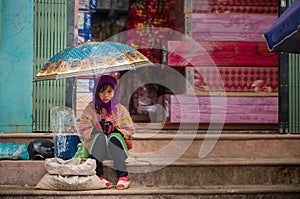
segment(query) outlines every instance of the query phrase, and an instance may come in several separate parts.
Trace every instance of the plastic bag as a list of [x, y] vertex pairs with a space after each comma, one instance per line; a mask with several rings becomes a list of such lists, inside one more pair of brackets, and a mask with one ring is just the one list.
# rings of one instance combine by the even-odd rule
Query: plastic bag
[[86, 149], [84, 144], [83, 143], [79, 143], [77, 146], [77, 151], [73, 157], [74, 158], [89, 158], [90, 156], [90, 155], [87, 149]]
[[64, 107], [55, 107], [50, 110], [50, 124], [51, 130], [53, 133], [60, 134], [66, 134], [64, 133], [71, 134], [77, 134], [77, 132], [78, 132], [76, 127], [74, 111], [70, 108]]
[[78, 136], [76, 135], [58, 134], [58, 135], [54, 137], [54, 147], [55, 157], [64, 159], [65, 160], [72, 158], [76, 153], [77, 151], [77, 146], [80, 142], [80, 140]]
[[0, 159], [21, 159], [28, 160], [29, 158], [29, 154], [27, 150], [28, 146], [25, 144], [15, 144], [11, 142], [7, 142], [9, 143], [0, 143]]
[[52, 108], [50, 113], [51, 129], [54, 134], [54, 149], [55, 157], [64, 159], [64, 160], [72, 158], [75, 154], [77, 150], [77, 146], [80, 142], [79, 134], [76, 125], [74, 111], [70, 108], [65, 107], [59, 108], [60, 107], [55, 107], [53, 108]]

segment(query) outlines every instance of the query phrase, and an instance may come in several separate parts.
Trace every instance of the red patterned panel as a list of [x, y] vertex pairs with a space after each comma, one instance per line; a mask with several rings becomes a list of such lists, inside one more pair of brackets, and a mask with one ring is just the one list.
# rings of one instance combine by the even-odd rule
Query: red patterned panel
[[265, 66], [278, 66], [278, 53], [270, 52], [267, 47], [266, 42], [240, 42], [236, 41], [232, 42], [226, 41], [208, 41], [210, 42], [202, 41], [197, 42], [177, 41], [168, 41], [168, 45], [167, 49], [168, 53], [167, 61], [167, 65], [179, 67], [191, 65], [198, 66]]
[[178, 0], [177, 6], [176, 7], [176, 11], [180, 13], [185, 13], [189, 12], [196, 13], [243, 13], [264, 14], [277, 14], [278, 12], [278, 0], [208, 0], [204, 1], [194, 0]]
[[278, 17], [275, 15], [265, 15], [243, 14], [198, 14], [192, 13], [190, 14], [186, 14], [182, 16], [178, 16], [175, 26], [176, 30], [188, 36], [197, 41], [203, 40], [210, 41], [264, 41], [263, 35], [271, 25], [275, 22]]
[[186, 70], [189, 71], [193, 71], [194, 75], [194, 79], [192, 80], [196, 94], [206, 92], [240, 92], [240, 96], [244, 92], [250, 92], [254, 95], [261, 95], [259, 94], [267, 95], [272, 93], [277, 95], [278, 89], [278, 67], [270, 67], [266, 68], [260, 67], [220, 67], [216, 68], [208, 67], [187, 67]]

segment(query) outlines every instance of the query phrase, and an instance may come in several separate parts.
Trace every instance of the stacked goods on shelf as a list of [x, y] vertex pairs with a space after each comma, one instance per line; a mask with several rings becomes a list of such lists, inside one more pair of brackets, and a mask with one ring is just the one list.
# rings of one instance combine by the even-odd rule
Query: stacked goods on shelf
[[278, 0], [267, 0], [269, 1], [263, 0], [209, 0], [205, 1], [189, 0], [178, 0], [176, 6], [176, 10], [177, 14], [192, 13], [237, 13], [260, 14], [266, 14], [277, 15], [278, 11]]
[[[187, 88], [186, 93], [191, 94], [195, 93], [197, 95], [222, 95], [222, 92], [226, 92], [226, 96], [278, 96], [278, 80], [277, 76], [278, 72], [278, 67], [260, 68], [262, 67], [221, 67], [217, 69], [210, 67], [186, 67], [186, 79], [188, 80], [187, 85], [193, 85], [191, 89]], [[219, 72], [220, 78], [216, 78], [216, 76]]]
[[81, 11], [95, 11], [97, 9], [97, 5], [100, 0], [78, 0], [78, 9]]
[[[168, 41], [167, 50], [168, 54], [166, 60], [167, 65], [174, 67], [184, 67], [186, 78], [186, 96], [178, 96], [188, 100], [176, 100], [177, 95], [172, 96], [166, 95], [159, 98], [162, 104], [170, 106], [165, 110], [169, 110], [167, 119], [171, 122], [198, 122], [202, 123], [213, 122], [221, 122], [216, 120], [212, 121], [209, 120], [212, 114], [218, 114], [218, 110], [226, 110], [226, 114], [225, 123], [277, 123], [278, 105], [278, 53], [269, 52], [263, 37], [264, 32], [276, 21], [277, 17], [278, 4], [277, 0], [266, 1], [260, 0], [251, 1], [249, 0], [209, 0], [205, 3], [194, 0], [179, 0], [174, 12], [179, 16], [175, 23], [175, 29], [183, 34], [183, 37], [175, 41]], [[196, 114], [188, 98], [195, 94], [199, 99], [200, 117], [198, 121], [194, 120], [192, 115]], [[219, 107], [211, 112], [208, 111], [218, 105], [207, 103], [210, 98], [224, 98], [225, 95], [227, 101], [224, 107]]]
[[96, 10], [97, 8], [97, 0], [79, 0], [78, 5], [79, 12], [78, 13], [78, 33], [77, 44], [82, 44], [88, 41], [92, 41], [92, 12]]
[[78, 37], [77, 44], [81, 44], [85, 43], [89, 41], [92, 41], [92, 13], [90, 12], [85, 12], [79, 11], [78, 14]]
[[[269, 67], [278, 66], [278, 54], [269, 51], [265, 42], [251, 42], [229, 41], [200, 41], [196, 42], [184, 41], [168, 41], [168, 50], [167, 65], [177, 67], [184, 67], [189, 65], [202, 66], [241, 66], [245, 67], [249, 66], [264, 67]], [[180, 56], [183, 55], [184, 57]]]
[[[167, 64], [170, 66], [186, 68], [186, 77], [188, 85], [192, 85], [193, 89], [192, 92], [187, 87], [187, 94], [190, 94], [194, 92], [198, 95], [211, 94], [218, 92], [222, 92], [223, 88], [227, 95], [235, 95], [276, 96], [278, 91], [278, 55], [275, 53], [269, 52], [265, 43], [261, 42], [243, 42], [213, 41], [209, 42], [203, 41], [198, 42], [182, 41], [168, 41], [168, 52]], [[215, 73], [221, 74], [222, 82], [216, 82]], [[217, 69], [213, 67], [217, 65]]]
[[239, 123], [261, 123], [266, 124], [278, 122], [278, 108], [277, 110], [278, 100], [274, 97], [244, 97], [246, 96], [234, 97], [231, 96], [227, 97], [225, 102], [223, 98], [204, 96], [173, 95], [167, 94], [166, 95], [160, 96], [158, 100], [161, 105], [168, 108], [168, 113], [166, 114], [166, 118], [162, 118], [164, 114], [158, 113], [157, 116], [158, 120], [166, 119], [166, 122], [175, 123]]
[[[262, 41], [262, 35], [260, 34], [276, 20], [278, 11], [278, 0], [272, 0], [267, 1], [263, 0], [208, 0], [204, 2], [195, 0], [177, 0], [176, 9], [170, 11], [170, 16], [176, 16], [175, 30], [179, 31], [197, 41], [202, 40], [212, 41], [215, 40], [223, 41], [230, 40], [251, 41], [253, 40], [258, 41]], [[211, 27], [214, 30], [210, 30]]]
[[187, 13], [180, 18], [176, 22], [176, 30], [190, 37], [194, 40], [199, 41], [203, 40], [208, 41], [263, 41], [263, 33], [276, 21], [277, 17], [276, 15], [249, 14], [240, 14], [236, 13], [232, 14], [223, 13], [219, 14], [209, 13]]

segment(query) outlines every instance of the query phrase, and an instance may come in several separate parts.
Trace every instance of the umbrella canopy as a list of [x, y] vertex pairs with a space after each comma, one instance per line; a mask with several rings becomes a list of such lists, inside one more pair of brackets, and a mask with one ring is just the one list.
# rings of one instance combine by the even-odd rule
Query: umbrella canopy
[[78, 46], [68, 48], [56, 54], [48, 60], [48, 61], [37, 74], [35, 80], [46, 80], [82, 76], [91, 75], [95, 75], [125, 70], [132, 70], [137, 68], [142, 67], [153, 65], [145, 56], [138, 51], [131, 47], [125, 44], [114, 42], [88, 42]]
[[300, 0], [295, 0], [294, 3], [289, 6], [277, 20], [265, 33], [264, 36], [267, 42], [268, 47], [270, 51], [279, 52], [281, 52], [300, 53], [300, 29], [299, 31], [300, 25]]

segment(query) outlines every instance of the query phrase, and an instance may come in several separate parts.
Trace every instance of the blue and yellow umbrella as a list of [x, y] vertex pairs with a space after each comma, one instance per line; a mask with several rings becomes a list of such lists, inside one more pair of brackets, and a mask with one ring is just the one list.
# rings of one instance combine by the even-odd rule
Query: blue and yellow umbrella
[[137, 68], [149, 66], [153, 66], [153, 63], [145, 56], [135, 49], [127, 45], [122, 43], [112, 42], [88, 42], [78, 46], [67, 48], [51, 57], [45, 65], [41, 69], [36, 76], [35, 80], [43, 80], [58, 79], [72, 77], [83, 76], [96, 75], [113, 72], [128, 70], [134, 70]]

